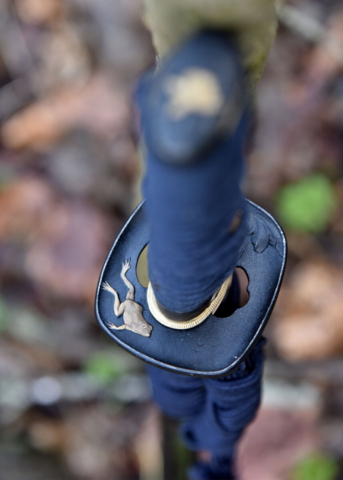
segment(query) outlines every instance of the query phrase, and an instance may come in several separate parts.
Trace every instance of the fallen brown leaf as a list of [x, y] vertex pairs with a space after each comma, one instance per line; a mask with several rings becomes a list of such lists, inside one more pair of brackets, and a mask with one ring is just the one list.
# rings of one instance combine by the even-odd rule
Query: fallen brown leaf
[[310, 261], [302, 263], [294, 272], [291, 281], [282, 294], [277, 309], [278, 319], [274, 327], [274, 337], [277, 348], [282, 356], [289, 360], [296, 360], [319, 359], [343, 352], [343, 323], [342, 319], [343, 305], [342, 287], [343, 283], [343, 274], [339, 268], [323, 261]]
[[54, 192], [50, 185], [45, 180], [33, 175], [28, 175], [11, 182], [1, 189], [0, 194], [0, 241], [8, 239], [13, 236], [20, 237], [31, 237], [35, 235], [40, 227], [45, 221], [51, 209], [55, 202], [55, 197]]
[[25, 266], [27, 274], [41, 289], [50, 290], [56, 295], [75, 300], [86, 301], [93, 306], [96, 286], [101, 268], [111, 241], [119, 230], [119, 221], [112, 225], [107, 217], [89, 205], [78, 202], [70, 203], [64, 202], [59, 204], [57, 208], [51, 211], [49, 220], [44, 226], [39, 237], [32, 242], [27, 252]]
[[75, 86], [57, 90], [45, 98], [25, 108], [7, 120], [3, 125], [0, 132], [2, 142], [7, 148], [17, 150], [26, 148], [41, 151], [48, 149], [51, 144], [55, 142], [67, 132], [73, 128], [82, 127], [88, 128], [100, 136], [114, 139], [122, 132], [126, 132], [129, 116], [129, 109], [124, 95], [114, 83], [109, 81], [105, 76], [97, 75], [91, 79], [88, 83], [80, 88]]
[[19, 18], [24, 22], [38, 24], [43, 24], [47, 23], [54, 22], [62, 16], [65, 12], [65, 6], [63, 1], [59, 0], [15, 0], [14, 4], [15, 4]]

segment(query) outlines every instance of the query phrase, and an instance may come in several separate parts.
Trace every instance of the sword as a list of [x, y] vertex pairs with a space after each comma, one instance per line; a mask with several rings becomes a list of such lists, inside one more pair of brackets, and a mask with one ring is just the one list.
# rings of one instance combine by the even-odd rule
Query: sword
[[[118, 237], [104, 265], [97, 290], [96, 313], [100, 324], [120, 345], [147, 362], [180, 373], [205, 377], [218, 377], [230, 374], [242, 363], [259, 339], [273, 309], [281, 283], [286, 260], [286, 242], [282, 230], [273, 218], [259, 207], [244, 199], [240, 186], [244, 168], [243, 147], [248, 121], [249, 89], [246, 84], [238, 47], [233, 37], [221, 32], [203, 31], [192, 36], [155, 71], [145, 75], [138, 88], [137, 101], [140, 107], [147, 171], [144, 186], [146, 201], [138, 207]], [[245, 271], [249, 280], [247, 305], [226, 316], [222, 305], [234, 279], [233, 273], [238, 266]], [[139, 257], [149, 244], [149, 286], [141, 285], [136, 274]], [[124, 321], [115, 325], [112, 313]], [[215, 316], [222, 304], [221, 313]]]
[[[146, 74], [140, 83], [136, 97], [140, 112], [144, 155], [147, 163], [147, 172], [143, 188], [146, 200], [135, 210], [112, 247], [101, 273], [96, 298], [96, 315], [101, 327], [120, 345], [149, 364], [175, 374], [211, 379], [222, 377], [226, 379], [241, 378], [239, 373], [253, 355], [274, 306], [282, 280], [286, 259], [286, 240], [277, 222], [264, 210], [245, 199], [240, 188], [244, 167], [242, 148], [247, 129], [253, 78], [242, 58], [241, 41], [231, 33], [205, 28], [189, 36], [166, 55], [157, 69]], [[238, 282], [234, 271], [238, 267], [245, 271], [249, 280], [247, 305], [241, 307], [233, 294]], [[259, 399], [258, 395], [236, 425], [236, 433], [230, 437], [233, 445], [255, 413]], [[148, 244], [149, 248], [148, 267], [149, 285], [142, 284], [137, 275], [138, 263]], [[241, 402], [249, 404], [249, 390], [242, 388]], [[218, 449], [209, 442], [208, 447], [214, 455]], [[159, 384], [161, 373], [151, 373]], [[259, 377], [254, 380], [255, 390], [259, 388]], [[152, 8], [153, 0], [147, 2]]]

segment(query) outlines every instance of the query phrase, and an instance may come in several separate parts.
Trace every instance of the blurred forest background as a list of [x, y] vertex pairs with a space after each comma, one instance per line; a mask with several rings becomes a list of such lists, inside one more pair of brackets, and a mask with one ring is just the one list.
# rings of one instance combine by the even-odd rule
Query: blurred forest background
[[[135, 135], [131, 97], [138, 74], [155, 62], [149, 33], [141, 22], [141, 0], [0, 0], [0, 464], [0, 480], [160, 480], [162, 459], [159, 414], [152, 404], [143, 365], [106, 338], [97, 325], [92, 310], [97, 279], [106, 254], [130, 212], [133, 186], [138, 172]], [[289, 243], [289, 259], [283, 291], [267, 332], [268, 339], [263, 406], [254, 424], [250, 427], [239, 450], [240, 480], [343, 480], [343, 210], [343, 8], [340, 0], [293, 0], [280, 10], [280, 28], [264, 75], [257, 92], [255, 130], [248, 159], [247, 196], [275, 215], [286, 231]]]

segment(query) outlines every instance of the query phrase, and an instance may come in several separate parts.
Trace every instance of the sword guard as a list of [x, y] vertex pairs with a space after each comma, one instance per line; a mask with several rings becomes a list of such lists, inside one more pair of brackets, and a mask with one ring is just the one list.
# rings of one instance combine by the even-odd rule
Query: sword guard
[[[147, 298], [147, 289], [139, 283], [136, 271], [139, 256], [149, 242], [149, 231], [144, 202], [136, 209], [120, 233], [109, 253], [102, 270], [97, 290], [95, 308], [97, 320], [104, 331], [121, 346], [137, 357], [155, 366], [186, 375], [213, 378], [229, 375], [244, 361], [259, 339], [269, 319], [276, 301], [283, 277], [287, 255], [286, 238], [281, 228], [272, 216], [260, 207], [247, 199], [248, 231], [240, 251], [237, 266], [245, 271], [249, 280], [248, 290], [249, 302], [226, 318], [219, 318], [213, 313], [201, 324], [189, 330], [175, 330], [163, 325], [155, 319], [149, 309]], [[121, 298], [125, 297], [127, 289], [121, 278], [122, 265], [126, 258], [131, 258], [131, 269], [128, 275], [135, 292], [135, 301], [142, 307], [144, 320], [152, 327], [151, 336], [145, 337], [127, 329], [119, 331], [110, 329], [114, 318], [112, 298], [100, 287], [107, 282], [116, 290]]]

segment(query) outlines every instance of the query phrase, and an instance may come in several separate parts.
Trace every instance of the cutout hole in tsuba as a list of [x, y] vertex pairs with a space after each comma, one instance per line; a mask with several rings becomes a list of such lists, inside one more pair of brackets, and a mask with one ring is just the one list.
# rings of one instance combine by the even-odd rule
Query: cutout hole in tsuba
[[149, 283], [148, 268], [148, 243], [142, 250], [138, 258], [137, 264], [136, 267], [136, 272], [137, 278], [142, 287], [147, 288], [148, 288]]
[[235, 270], [238, 276], [239, 283], [240, 289], [240, 308], [244, 307], [248, 302], [250, 297], [250, 295], [248, 289], [249, 283], [249, 279], [248, 275], [244, 269], [238, 266]]
[[[249, 299], [249, 294], [248, 290], [249, 280], [248, 276], [245, 270], [238, 266], [235, 270], [235, 274], [237, 275], [239, 284], [239, 289], [240, 295], [239, 302], [239, 306], [235, 305], [233, 301], [233, 296], [235, 296], [235, 292], [229, 292], [224, 300], [215, 313], [215, 317], [220, 318], [226, 318], [232, 315], [238, 308], [242, 308], [248, 303]], [[235, 286], [231, 287], [235, 289]]]

